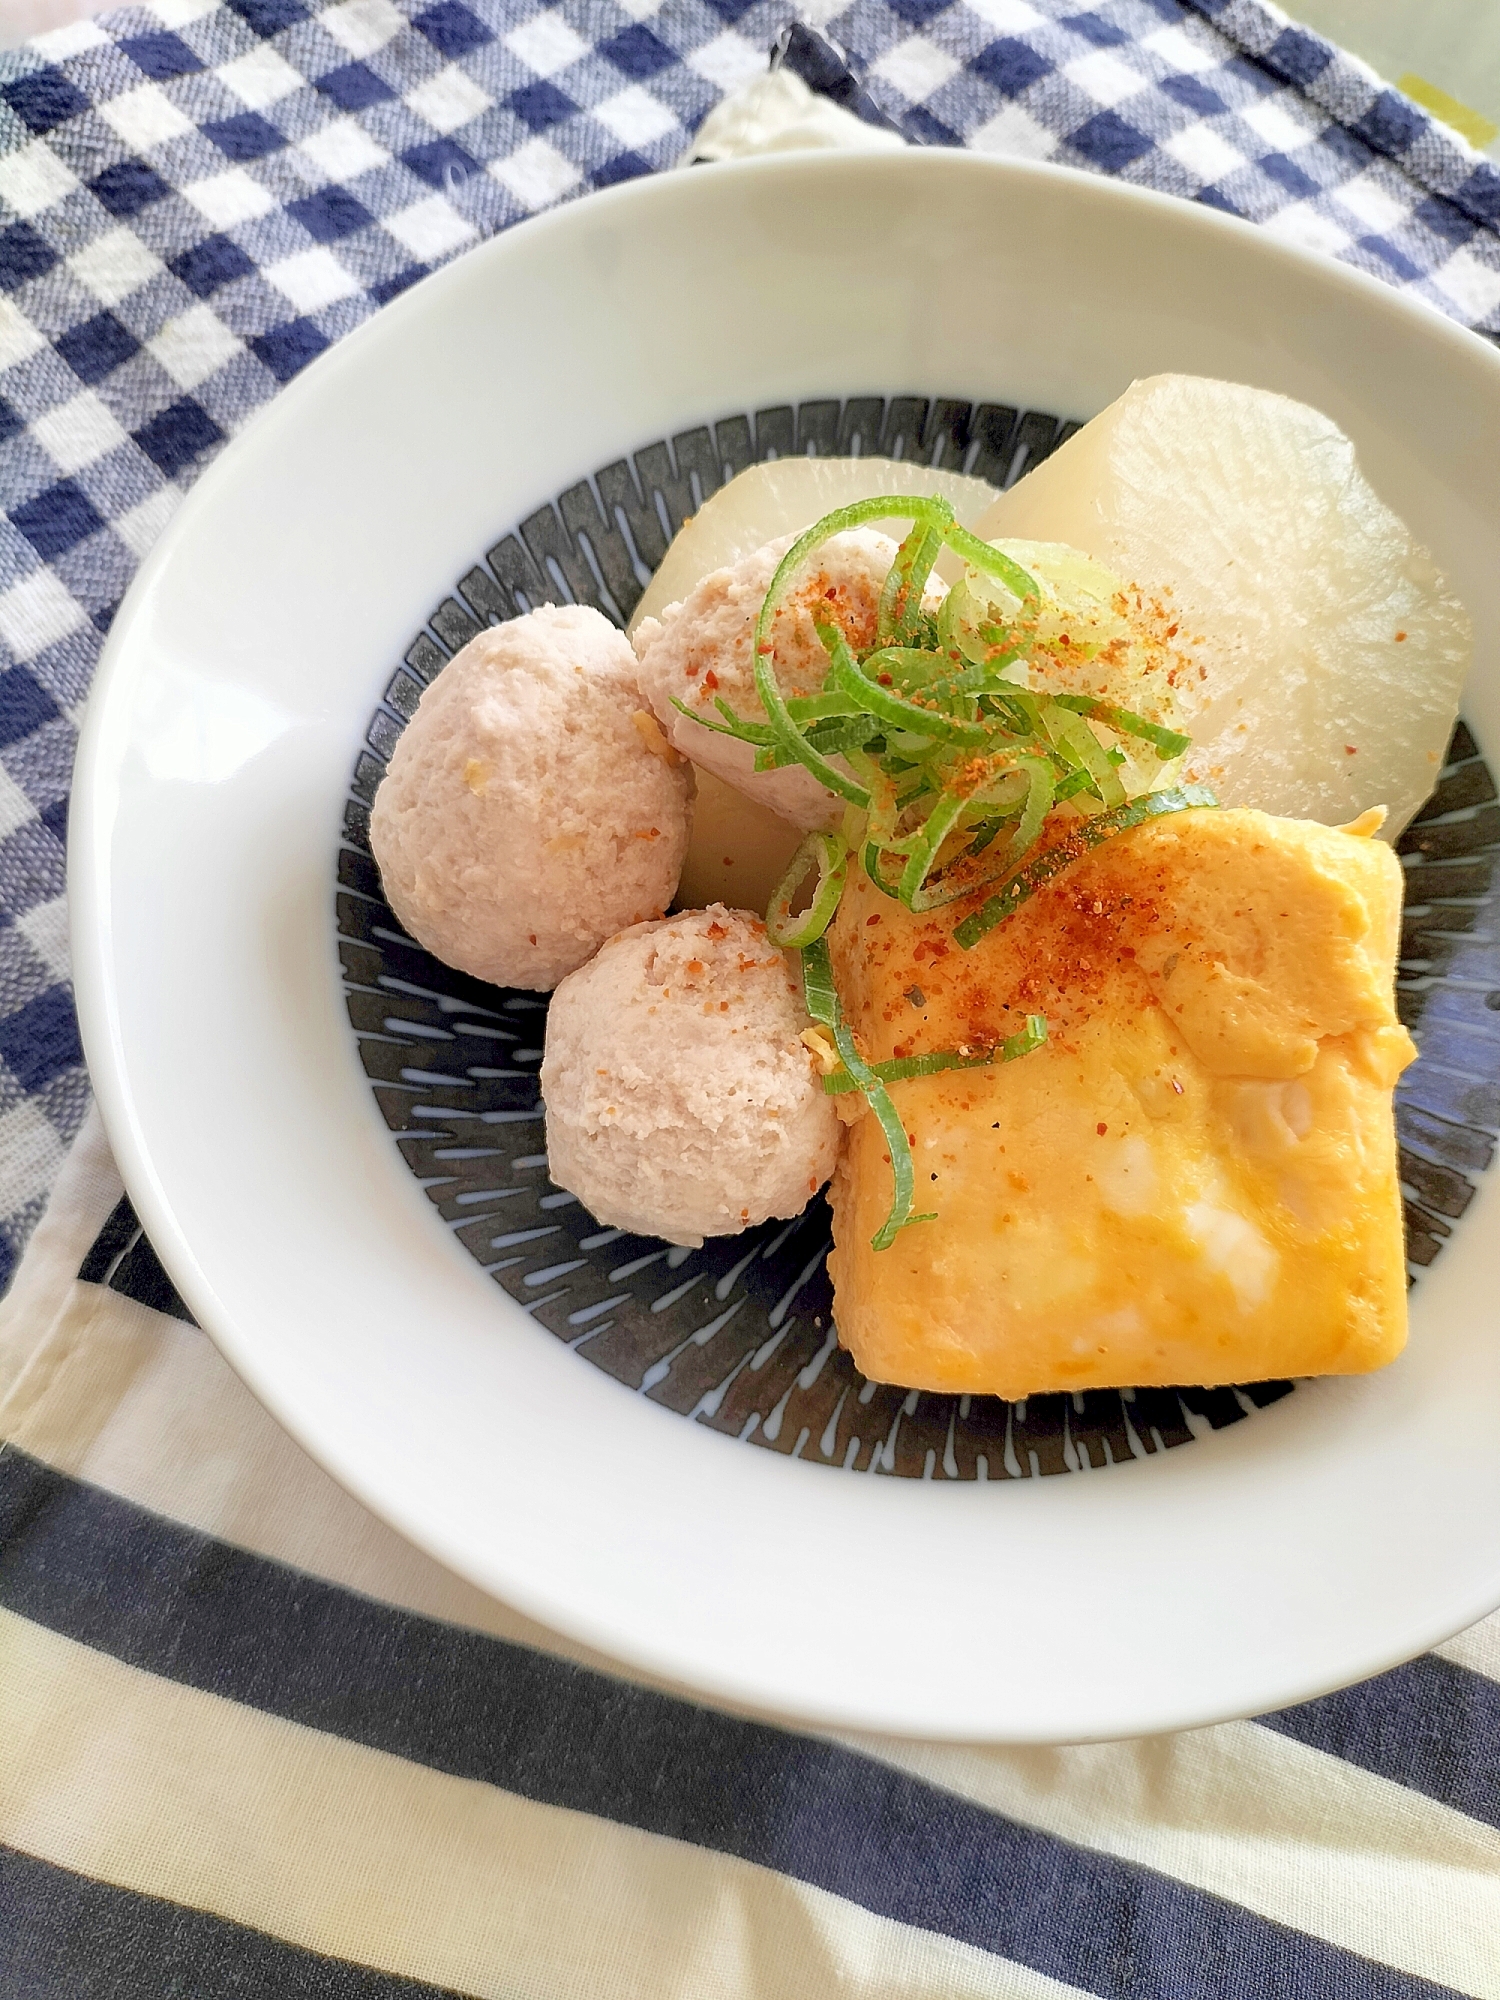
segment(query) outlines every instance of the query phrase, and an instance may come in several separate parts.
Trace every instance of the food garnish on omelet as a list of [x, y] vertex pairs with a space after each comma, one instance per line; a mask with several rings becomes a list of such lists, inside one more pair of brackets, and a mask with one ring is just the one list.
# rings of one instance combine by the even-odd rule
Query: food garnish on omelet
[[[801, 957], [810, 1050], [851, 1128], [833, 1181], [835, 1313], [841, 1339], [872, 1380], [1008, 1396], [1109, 1385], [1228, 1382], [1371, 1369], [1391, 1359], [1406, 1338], [1405, 1275], [1391, 1090], [1414, 1049], [1393, 1008], [1402, 879], [1371, 784], [1407, 818], [1426, 791], [1469, 648], [1468, 619], [1431, 561], [1360, 475], [1349, 442], [1320, 414], [1262, 391], [1167, 377], [1139, 384], [968, 530], [940, 494], [860, 499], [761, 554], [766, 585], [714, 687], [681, 691], [671, 707], [721, 735], [754, 781], [816, 780], [830, 813], [801, 844], [766, 913], [770, 938]], [[899, 509], [909, 523], [871, 619], [856, 631], [816, 587], [825, 551]], [[795, 601], [810, 624], [790, 687], [777, 622]]]
[[1048, 1040], [1021, 1061], [915, 1077], [898, 1086], [921, 1208], [935, 1212], [880, 1252], [870, 1246], [889, 1199], [889, 1148], [874, 1116], [854, 1123], [832, 1186], [839, 1333], [866, 1376], [923, 1388], [1010, 1396], [1120, 1384], [1220, 1383], [1374, 1369], [1392, 1358], [1406, 1338], [1405, 1276], [1390, 1090], [1415, 1050], [1392, 1005], [1402, 877], [1393, 851], [1371, 837], [1249, 811], [1196, 809], [1148, 821], [1083, 855], [965, 953], [953, 940], [965, 903], [918, 917], [856, 877], [831, 927], [831, 958], [846, 1017], [871, 1063], [1002, 1043], [1029, 1014], [1045, 1015]]
[[[1405, 1274], [1391, 1092], [1414, 1049], [1393, 1007], [1402, 874], [1389, 842], [1432, 788], [1472, 641], [1468, 617], [1430, 557], [1362, 475], [1351, 443], [1323, 414], [1262, 390], [1167, 375], [1140, 382], [1004, 495], [951, 471], [890, 461], [788, 459], [739, 475], [681, 530], [632, 626], [639, 695], [628, 720], [655, 755], [686, 759], [704, 774], [678, 900], [764, 906], [765, 970], [791, 976], [774, 1034], [741, 1006], [755, 955], [697, 954], [677, 974], [652, 941], [617, 937], [569, 983], [570, 1036], [550, 1035], [542, 1072], [556, 1171], [594, 1209], [676, 1242], [743, 1227], [816, 1189], [846, 1129], [833, 1181], [835, 1324], [871, 1379], [950, 1392], [1030, 1393], [1365, 1371], [1392, 1359], [1406, 1338]], [[617, 1051], [606, 960], [640, 945], [644, 1031]], [[577, 1146], [561, 1144], [574, 1100], [598, 1110]], [[811, 1143], [767, 1082], [794, 1081]], [[775, 1196], [762, 1200], [738, 1160], [754, 1159]], [[693, 1175], [651, 1172], [689, 1146]], [[704, 935], [741, 921], [726, 907]]]

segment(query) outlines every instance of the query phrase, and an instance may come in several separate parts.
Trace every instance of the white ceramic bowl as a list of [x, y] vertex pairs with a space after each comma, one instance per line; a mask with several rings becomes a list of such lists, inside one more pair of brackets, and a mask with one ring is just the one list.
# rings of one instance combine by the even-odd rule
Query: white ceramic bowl
[[1500, 1596], [1500, 1303], [1494, 1175], [1415, 1294], [1410, 1350], [1379, 1376], [1311, 1385], [1231, 1429], [1104, 1473], [980, 1485], [863, 1477], [753, 1449], [631, 1395], [532, 1323], [455, 1243], [396, 1152], [356, 1056], [335, 959], [331, 877], [350, 769], [371, 711], [409, 635], [500, 532], [575, 480], [642, 443], [728, 413], [810, 398], [919, 389], [1088, 416], [1140, 375], [1178, 369], [1263, 385], [1317, 404], [1353, 435], [1372, 481], [1433, 549], [1475, 615], [1479, 661], [1466, 709], [1482, 744], [1499, 745], [1500, 355], [1419, 304], [1200, 207], [1060, 170], [940, 153], [783, 158], [671, 175], [589, 198], [496, 239], [428, 280], [307, 370], [205, 475], [146, 564], [114, 625], [80, 747], [70, 860], [77, 984], [86, 1048], [114, 1148], [142, 1220], [185, 1298], [256, 1393], [323, 1465], [421, 1547], [541, 1620], [669, 1680], [777, 1715], [933, 1737], [1054, 1741], [1162, 1730], [1281, 1705], [1393, 1664], [1483, 1615]]

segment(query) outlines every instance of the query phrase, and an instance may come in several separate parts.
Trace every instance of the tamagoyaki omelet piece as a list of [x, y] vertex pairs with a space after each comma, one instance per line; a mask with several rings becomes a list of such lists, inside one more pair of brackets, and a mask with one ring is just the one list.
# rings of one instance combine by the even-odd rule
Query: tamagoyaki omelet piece
[[1149, 821], [1080, 858], [967, 952], [952, 935], [979, 895], [917, 918], [854, 872], [829, 938], [847, 1020], [871, 1062], [956, 1047], [981, 1053], [1041, 1012], [1050, 1025], [1047, 1045], [1010, 1063], [907, 1080], [890, 1086], [913, 1145], [917, 1211], [937, 1211], [878, 1253], [869, 1246], [892, 1199], [890, 1158], [877, 1120], [868, 1112], [854, 1124], [833, 1182], [835, 1315], [840, 1337], [867, 1377], [929, 1390], [1024, 1395], [1107, 1386], [1228, 1383], [1371, 1370], [1391, 1361], [1406, 1339], [1406, 1288], [1391, 1090], [1415, 1050], [1393, 1007], [1402, 871], [1389, 846], [1354, 833], [1248, 810], [1191, 809]]

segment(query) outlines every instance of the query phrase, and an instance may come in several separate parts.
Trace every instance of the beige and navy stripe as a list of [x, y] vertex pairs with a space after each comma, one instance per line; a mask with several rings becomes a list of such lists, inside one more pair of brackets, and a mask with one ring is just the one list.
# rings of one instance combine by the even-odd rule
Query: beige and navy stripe
[[[0, 1853], [0, 1992], [48, 2000], [122, 1996], [631, 1995], [1092, 1995], [1144, 2000], [1274, 1995], [1394, 2000], [1454, 1992], [1500, 2000], [1500, 1636], [1487, 1629], [1365, 1687], [1267, 1719], [1146, 1742], [1055, 1751], [969, 1750], [787, 1732], [626, 1678], [447, 1576], [362, 1512], [275, 1430], [191, 1323], [162, 1310], [140, 1247], [124, 1225], [106, 1163], [87, 1147], [12, 1301], [0, 1311]], [[85, 1262], [103, 1222], [112, 1246]]]

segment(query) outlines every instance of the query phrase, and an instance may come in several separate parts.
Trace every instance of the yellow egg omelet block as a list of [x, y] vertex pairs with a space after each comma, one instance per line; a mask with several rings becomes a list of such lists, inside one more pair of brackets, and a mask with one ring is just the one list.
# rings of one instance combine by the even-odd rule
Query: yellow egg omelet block
[[1389, 847], [1353, 833], [1244, 810], [1192, 809], [1148, 822], [1079, 859], [968, 952], [952, 936], [972, 902], [915, 917], [859, 877], [846, 894], [829, 940], [843, 1007], [870, 1061], [947, 1049], [986, 1050], [1040, 1012], [1050, 1024], [1047, 1046], [1008, 1064], [907, 1080], [891, 1087], [913, 1145], [917, 1211], [937, 1211], [878, 1253], [869, 1246], [891, 1203], [891, 1165], [879, 1124], [868, 1112], [853, 1125], [833, 1184], [835, 1305], [839, 1335], [867, 1377], [900, 1385], [1008, 1396], [1109, 1386], [1224, 1383], [1371, 1370], [1391, 1361], [1406, 1339], [1406, 1290], [1391, 1089], [1415, 1050], [1392, 1005], [1402, 871]]

